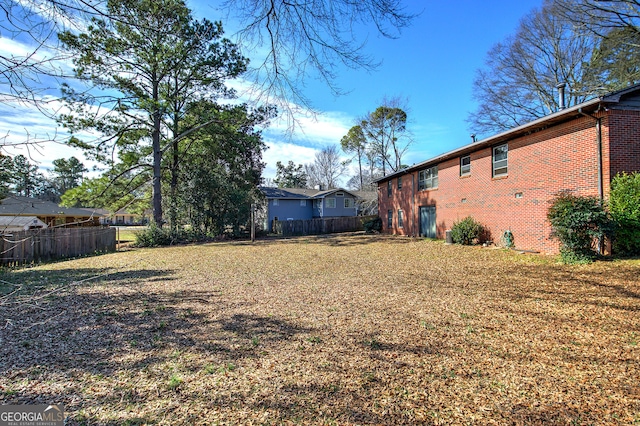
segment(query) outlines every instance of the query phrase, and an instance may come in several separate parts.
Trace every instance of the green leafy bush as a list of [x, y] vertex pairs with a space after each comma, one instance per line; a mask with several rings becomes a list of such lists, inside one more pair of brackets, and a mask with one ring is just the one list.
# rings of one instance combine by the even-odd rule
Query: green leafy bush
[[612, 218], [616, 225], [613, 243], [614, 252], [617, 254], [628, 255], [636, 255], [640, 254], [640, 173], [629, 174], [623, 173], [616, 176], [611, 183], [611, 189], [609, 203], [609, 208]]
[[595, 249], [597, 242], [610, 235], [612, 228], [612, 221], [598, 198], [589, 196], [577, 196], [567, 192], [561, 192], [552, 200], [547, 215], [552, 227], [552, 236], [560, 241], [560, 251], [563, 262], [572, 264], [591, 262], [598, 254]]
[[145, 230], [135, 233], [135, 246], [140, 247], [153, 247], [170, 245], [172, 241], [171, 231], [167, 228], [161, 228], [153, 223], [145, 229]]
[[484, 227], [470, 216], [454, 223], [451, 229], [451, 234], [453, 242], [457, 244], [468, 245], [474, 244], [475, 240], [479, 240], [484, 231]]
[[367, 220], [363, 222], [363, 226], [366, 233], [378, 233], [382, 231], [382, 221], [380, 217], [375, 217], [375, 218]]
[[168, 228], [161, 228], [154, 224], [152, 224], [144, 230], [136, 233], [135, 235], [136, 239], [134, 245], [138, 247], [150, 247], [165, 246], [174, 244], [189, 243], [212, 240], [213, 238], [201, 231], [189, 227], [185, 228], [180, 228], [176, 230], [172, 231]]

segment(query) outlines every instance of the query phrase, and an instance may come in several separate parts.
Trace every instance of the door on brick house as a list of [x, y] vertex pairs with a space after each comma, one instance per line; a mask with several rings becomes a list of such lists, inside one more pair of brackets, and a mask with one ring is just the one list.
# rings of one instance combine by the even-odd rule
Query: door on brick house
[[422, 206], [419, 208], [420, 220], [420, 236], [428, 238], [436, 238], [436, 206]]

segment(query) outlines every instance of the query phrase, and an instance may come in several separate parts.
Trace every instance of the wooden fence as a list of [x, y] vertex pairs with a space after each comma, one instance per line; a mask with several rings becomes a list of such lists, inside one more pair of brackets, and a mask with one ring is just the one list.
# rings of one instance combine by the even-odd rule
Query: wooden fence
[[101, 252], [116, 251], [116, 229], [104, 227], [79, 227], [77, 228], [51, 228], [8, 233], [4, 234], [0, 240], [0, 264], [6, 266], [14, 266], [79, 256]]
[[336, 233], [362, 231], [364, 228], [363, 223], [378, 216], [356, 216], [353, 217], [319, 218], [307, 220], [298, 220], [274, 221], [273, 226], [273, 232], [283, 236], [306, 235], [314, 235]]

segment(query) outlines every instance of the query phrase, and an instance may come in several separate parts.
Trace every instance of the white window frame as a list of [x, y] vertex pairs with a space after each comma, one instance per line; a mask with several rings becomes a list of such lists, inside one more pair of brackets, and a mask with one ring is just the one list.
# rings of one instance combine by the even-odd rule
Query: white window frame
[[344, 193], [342, 192], [337, 192], [336, 195], [336, 197], [344, 197]]
[[273, 199], [273, 206], [279, 206], [279, 199]]
[[419, 186], [419, 190], [429, 190], [434, 189], [438, 187], [438, 166], [437, 165], [430, 167], [419, 172], [418, 176]]
[[400, 209], [398, 209], [398, 228], [403, 228], [403, 211]]
[[326, 198], [325, 201], [325, 207], [329, 209], [336, 208], [336, 199], [334, 198]]
[[388, 210], [387, 221], [387, 228], [390, 229], [393, 227], [393, 212], [392, 210]]
[[301, 201], [300, 199], [300, 206], [302, 207], [306, 207], [306, 200], [302, 199]]
[[[471, 160], [470, 155], [468, 155], [460, 158], [460, 176], [466, 176], [471, 174]], [[466, 159], [468, 164], [464, 164]]]
[[[492, 149], [492, 176], [495, 177], [505, 176], [508, 175], [508, 144], [501, 144], [503, 145], [494, 146]], [[504, 154], [504, 158], [496, 159], [499, 154], [502, 158], [502, 154]]]

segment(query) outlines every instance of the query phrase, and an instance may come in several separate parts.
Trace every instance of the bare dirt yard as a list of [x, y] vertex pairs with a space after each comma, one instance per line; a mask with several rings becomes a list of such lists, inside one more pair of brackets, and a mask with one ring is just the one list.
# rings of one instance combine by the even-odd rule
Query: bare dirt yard
[[326, 425], [470, 424], [640, 424], [640, 260], [602, 262], [586, 266], [563, 266], [548, 257], [474, 247], [448, 246], [441, 242], [394, 237], [356, 235], [213, 244], [134, 250], [0, 273], [0, 404], [64, 403], [70, 424], [113, 425], [311, 424]]

